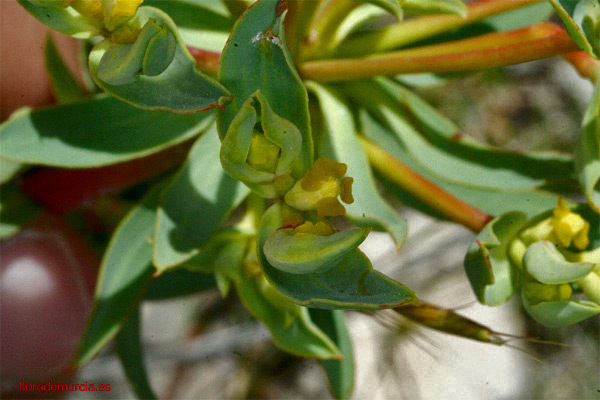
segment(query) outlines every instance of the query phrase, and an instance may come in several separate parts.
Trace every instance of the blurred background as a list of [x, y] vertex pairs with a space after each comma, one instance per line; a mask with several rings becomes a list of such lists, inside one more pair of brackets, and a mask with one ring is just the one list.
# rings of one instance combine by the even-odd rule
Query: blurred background
[[[456, 311], [498, 332], [559, 343], [561, 345], [543, 344], [516, 338], [501, 346], [476, 342], [439, 333], [399, 319], [394, 330], [384, 327], [371, 316], [352, 312], [346, 313], [355, 353], [357, 370], [354, 399], [600, 399], [599, 319], [593, 318], [573, 326], [550, 331], [526, 316], [517, 297], [501, 307], [485, 307], [477, 304], [462, 267], [463, 257], [474, 235], [458, 225], [438, 221], [397, 203], [397, 207], [410, 223], [409, 239], [399, 253], [386, 234], [372, 233], [361, 247], [371, 259], [375, 267], [412, 288], [422, 300]], [[324, 373], [316, 361], [297, 358], [279, 351], [271, 342], [268, 331], [247, 313], [233, 294], [224, 300], [217, 291], [166, 301], [145, 302], [142, 312], [146, 365], [153, 388], [160, 398], [195, 399], [226, 399], [249, 398], [278, 399], [296, 398], [313, 399], [330, 398]], [[426, 85], [417, 92], [459, 125], [464, 133], [498, 146], [516, 150], [572, 150], [584, 109], [592, 93], [592, 84], [578, 77], [575, 71], [559, 58], [464, 76], [457, 75], [443, 85]], [[2, 118], [16, 107], [27, 104], [34, 106], [50, 101], [47, 82], [34, 62], [31, 70], [10, 53], [24, 55], [40, 53], [45, 33], [33, 19], [12, 20], [10, 25], [18, 24], [30, 36], [18, 38], [19, 48], [12, 47], [7, 8], [10, 0], [1, 0]], [[72, 379], [78, 383], [111, 384], [111, 392], [70, 392], [68, 399], [115, 399], [134, 398], [113, 349], [110, 345]], [[72, 42], [60, 41], [62, 50], [68, 52]], [[29, 97], [27, 87], [33, 87], [35, 93]], [[24, 95], [15, 97], [15, 90]]]

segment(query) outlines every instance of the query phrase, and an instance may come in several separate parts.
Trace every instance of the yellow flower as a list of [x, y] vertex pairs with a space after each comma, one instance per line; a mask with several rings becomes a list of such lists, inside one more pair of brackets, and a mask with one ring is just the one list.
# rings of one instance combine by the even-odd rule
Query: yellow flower
[[345, 214], [345, 208], [338, 199], [338, 195], [345, 204], [352, 204], [354, 201], [351, 188], [353, 182], [353, 178], [347, 177], [342, 178], [345, 174], [347, 170], [347, 165], [333, 161], [326, 158], [316, 160], [305, 174], [303, 178], [297, 182], [285, 195], [285, 202], [289, 205], [299, 210], [305, 211], [316, 210], [319, 216], [336, 216]]
[[574, 213], [567, 207], [562, 198], [559, 198], [557, 206], [553, 211], [553, 216], [550, 221], [557, 239], [560, 244], [566, 247], [570, 246], [572, 241], [579, 250], [584, 250], [589, 244], [589, 240], [588, 236], [589, 232], [590, 224], [586, 221], [578, 214]]

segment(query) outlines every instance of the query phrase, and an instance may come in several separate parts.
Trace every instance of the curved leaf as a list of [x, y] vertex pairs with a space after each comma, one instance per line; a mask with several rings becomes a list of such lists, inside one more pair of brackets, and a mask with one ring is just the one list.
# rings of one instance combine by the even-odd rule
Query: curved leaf
[[217, 111], [218, 132], [223, 140], [230, 124], [244, 102], [259, 89], [274, 113], [295, 125], [302, 135], [302, 149], [299, 161], [294, 169], [294, 176], [299, 179], [312, 164], [313, 149], [308, 110], [308, 95], [297, 73], [285, 43], [282, 2], [275, 0], [261, 0], [248, 9], [235, 24], [234, 29], [220, 58], [219, 81], [229, 89], [234, 96], [231, 104], [225, 109]]
[[347, 216], [355, 223], [360, 226], [381, 226], [391, 234], [398, 248], [405, 240], [407, 229], [406, 220], [384, 201], [378, 193], [367, 159], [355, 136], [356, 130], [351, 112], [335, 92], [311, 82], [309, 87], [318, 97], [323, 115], [323, 126], [321, 149], [319, 156], [329, 158], [349, 165], [346, 175], [354, 178], [353, 189], [354, 203], [347, 205]]
[[220, 144], [215, 125], [199, 139], [189, 153], [188, 159], [163, 194], [157, 213], [157, 225], [153, 257], [156, 268], [161, 271], [185, 262], [199, 253], [201, 248], [209, 239], [228, 215], [250, 192], [242, 183], [233, 179], [223, 171], [219, 159], [219, 150]]
[[355, 249], [362, 243], [369, 233], [369, 229], [352, 229], [331, 234], [327, 236], [320, 236], [315, 234], [301, 233], [295, 233], [293, 229], [279, 229], [268, 238], [263, 248], [264, 254], [271, 265], [280, 270], [295, 274], [302, 274], [314, 272], [323, 272], [334, 267], [347, 253]]
[[217, 270], [229, 279], [233, 280], [238, 295], [247, 310], [256, 318], [265, 324], [271, 333], [275, 344], [283, 350], [297, 355], [322, 359], [341, 358], [340, 351], [327, 335], [320, 330], [310, 319], [307, 309], [296, 304], [284, 297], [271, 286], [260, 273], [254, 274], [242, 265], [247, 247], [247, 240], [238, 240], [227, 243], [215, 261]]
[[18, 162], [72, 168], [86, 168], [103, 166], [146, 156], [182, 142], [202, 132], [213, 120], [213, 113], [206, 113], [179, 115], [163, 111], [146, 111], [129, 105], [114, 98], [102, 95], [86, 101], [32, 110], [17, 118], [0, 125], [0, 156]]
[[487, 224], [483, 231], [479, 233], [475, 241], [469, 248], [464, 261], [465, 270], [475, 294], [481, 303], [489, 305], [498, 305], [503, 303], [511, 297], [517, 285], [517, 272], [508, 257], [507, 249], [512, 239], [528, 220], [524, 213], [517, 212], [502, 214]]
[[187, 45], [212, 51], [221, 52], [232, 29], [235, 21], [229, 14], [222, 2], [216, 1], [195, 0], [191, 1], [153, 0], [145, 0], [144, 4], [150, 6], [161, 9], [173, 19], [183, 40]]
[[113, 234], [103, 258], [96, 287], [94, 306], [75, 361], [75, 365], [81, 365], [87, 362], [118, 333], [131, 311], [136, 307], [152, 277], [154, 270], [152, 266], [152, 247], [149, 240], [153, 237], [156, 219], [156, 210], [162, 185], [158, 185], [149, 192], [139, 205], [133, 208], [121, 222]]
[[[213, 107], [222, 107], [230, 101], [230, 94], [220, 83], [200, 72], [195, 60], [191, 55], [177, 32], [177, 27], [167, 14], [160, 10], [145, 6], [139, 8], [136, 14], [135, 19], [140, 26], [145, 25], [140, 21], [154, 21], [149, 23], [166, 30], [168, 37], [172, 37], [175, 42], [175, 50], [172, 60], [162, 72], [153, 76], [138, 73], [143, 69], [139, 62], [143, 59], [145, 65], [148, 61], [144, 57], [152, 57], [153, 61], [161, 59], [167, 55], [163, 51], [153, 55], [144, 52], [143, 58], [131, 60], [127, 67], [133, 69], [123, 84], [111, 84], [101, 78], [107, 74], [100, 69], [103, 63], [108, 61], [102, 57], [111, 55], [111, 49], [120, 49], [116, 55], [115, 62], [121, 61], [118, 55], [131, 49], [137, 44], [127, 45], [112, 44], [108, 39], [95, 46], [89, 56], [91, 74], [98, 86], [112, 95], [137, 107], [154, 110], [160, 109], [183, 113], [208, 110]], [[111, 65], [112, 69], [117, 68], [116, 64]], [[145, 51], [145, 46], [137, 51]], [[152, 45], [154, 41], [147, 44]], [[113, 82], [122, 82], [118, 80]]]
[[32, 219], [40, 210], [38, 206], [27, 196], [22, 193], [15, 184], [1, 185], [0, 196], [0, 240], [3, 240], [17, 233], [23, 225]]
[[574, 263], [566, 261], [564, 256], [557, 250], [554, 244], [548, 241], [541, 241], [531, 244], [525, 253], [523, 264], [528, 273], [534, 278], [540, 282], [548, 284], [557, 284], [573, 282], [586, 276], [595, 268], [595, 264], [586, 262], [578, 263]]
[[573, 324], [594, 316], [600, 314], [600, 305], [589, 301], [580, 301], [570, 300], [543, 302], [533, 305], [529, 301], [526, 296], [522, 296], [523, 305], [528, 314], [535, 320], [545, 326], [552, 328], [556, 328]]
[[277, 269], [270, 265], [262, 250], [267, 240], [276, 230], [282, 226], [281, 205], [277, 202], [269, 208], [263, 216], [259, 235], [258, 248], [259, 261], [266, 278], [275, 288], [288, 298], [298, 304], [314, 308], [333, 309], [377, 309], [394, 307], [419, 302], [410, 289], [379, 272], [374, 271], [369, 259], [359, 250], [355, 249], [339, 262], [337, 266], [323, 273], [297, 274], [291, 274]]

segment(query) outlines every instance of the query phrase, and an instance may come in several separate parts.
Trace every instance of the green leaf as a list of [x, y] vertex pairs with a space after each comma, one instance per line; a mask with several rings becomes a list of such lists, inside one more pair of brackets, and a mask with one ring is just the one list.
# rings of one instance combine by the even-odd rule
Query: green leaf
[[18, 0], [18, 3], [32, 15], [45, 25], [61, 33], [81, 39], [91, 38], [101, 33], [101, 27], [94, 24], [89, 20], [78, 13], [70, 7], [64, 8], [57, 5], [38, 5], [28, 0]]
[[278, 347], [287, 352], [306, 357], [315, 357], [321, 359], [340, 358], [341, 354], [335, 345], [310, 319], [307, 309], [292, 302], [283, 296], [270, 285], [261, 274], [254, 273], [243, 265], [243, 261], [247, 247], [247, 240], [235, 240], [226, 245], [215, 261], [217, 270], [234, 282], [238, 296], [248, 311], [256, 318], [265, 324], [270, 331], [274, 342]]
[[219, 81], [230, 90], [233, 96], [233, 101], [226, 109], [217, 111], [218, 132], [223, 139], [233, 119], [247, 99], [259, 89], [275, 114], [295, 125], [302, 135], [302, 149], [299, 161], [294, 169], [294, 176], [299, 179], [312, 164], [313, 158], [313, 148], [308, 109], [308, 96], [300, 78], [297, 73], [285, 43], [282, 9], [278, 5], [283, 4], [276, 0], [261, 0], [243, 14], [237, 22], [220, 58]]
[[467, 8], [464, 2], [460, 0], [402, 0], [402, 8], [406, 14], [415, 15], [438, 14], [453, 14], [465, 17], [467, 13]]
[[[395, 135], [384, 125], [363, 109], [359, 111], [362, 133], [400, 161], [431, 182], [452, 194], [458, 198], [492, 215], [497, 215], [516, 210], [524, 213], [529, 217], [533, 217], [542, 212], [553, 208], [556, 204], [558, 196], [541, 190], [502, 191], [458, 184], [446, 181], [426, 170], [412, 158], [402, 146]], [[386, 188], [403, 201], [412, 206], [437, 218], [442, 218], [439, 214], [421, 201], [393, 183], [383, 180], [387, 183]]]
[[266, 278], [275, 288], [288, 298], [301, 305], [315, 308], [332, 309], [380, 309], [415, 303], [418, 301], [412, 291], [400, 283], [374, 270], [369, 260], [360, 250], [356, 249], [343, 258], [336, 267], [322, 273], [298, 274], [291, 274], [277, 269], [270, 265], [263, 252], [264, 245], [269, 237], [283, 225], [280, 204], [275, 202], [264, 214], [259, 235], [258, 247], [259, 261]]
[[214, 274], [191, 271], [184, 268], [178, 268], [164, 273], [153, 279], [146, 292], [144, 298], [146, 300], [165, 300], [185, 296], [216, 289], [216, 284]]
[[582, 124], [582, 129], [576, 146], [575, 159], [575, 164], [580, 184], [582, 185], [585, 195], [590, 206], [600, 213], [600, 79], [596, 84], [592, 100], [585, 112]]
[[600, 305], [589, 301], [579, 300], [581, 301], [569, 300], [543, 302], [532, 305], [524, 294], [522, 297], [524, 307], [528, 314], [535, 320], [545, 326], [551, 328], [556, 328], [573, 324], [594, 316], [600, 314]]
[[271, 265], [280, 270], [295, 274], [304, 274], [314, 272], [323, 272], [336, 266], [339, 261], [366, 239], [370, 229], [351, 229], [324, 236], [305, 233], [295, 233], [293, 229], [279, 229], [268, 238], [263, 248], [264, 254]]
[[574, 263], [566, 261], [564, 256], [557, 250], [554, 244], [548, 241], [539, 241], [529, 246], [524, 256], [524, 267], [531, 276], [540, 282], [548, 284], [557, 284], [573, 282], [586, 276], [594, 269], [596, 265], [588, 262]]
[[464, 261], [465, 270], [475, 294], [480, 302], [487, 305], [498, 305], [504, 303], [512, 296], [517, 284], [517, 272], [509, 259], [507, 249], [512, 239], [528, 220], [524, 213], [517, 212], [510, 212], [502, 215], [489, 222], [481, 233], [477, 236], [475, 241], [469, 248]]
[[44, 53], [45, 64], [54, 96], [59, 103], [69, 103], [84, 100], [86, 96], [84, 92], [77, 82], [75, 78], [64, 62], [56, 47], [51, 35], [49, 33], [45, 41]]
[[597, 0], [550, 0], [550, 2], [559, 16], [562, 20], [569, 35], [574, 42], [583, 50], [587, 53], [596, 58], [600, 57], [600, 45], [597, 30], [594, 25], [598, 23], [598, 18], [599, 6]]
[[150, 241], [154, 234], [156, 219], [156, 208], [163, 185], [158, 185], [147, 194], [140, 204], [133, 208], [121, 222], [115, 231], [108, 245], [102, 261], [96, 287], [94, 306], [75, 361], [75, 365], [81, 365], [87, 362], [119, 332], [127, 317], [137, 305], [152, 277], [154, 270], [152, 266], [152, 248]]
[[140, 311], [138, 307], [127, 321], [115, 339], [117, 354], [128, 380], [138, 399], [155, 399], [156, 397], [152, 390], [149, 383], [143, 358], [143, 351], [140, 336]]
[[356, 224], [360, 226], [381, 226], [391, 234], [398, 248], [405, 240], [407, 229], [407, 222], [395, 210], [384, 201], [378, 193], [367, 159], [355, 135], [356, 130], [351, 112], [336, 93], [332, 90], [311, 82], [309, 86], [319, 99], [323, 115], [323, 128], [321, 134], [322, 143], [320, 143], [321, 149], [319, 156], [329, 158], [348, 165], [346, 176], [354, 178], [353, 189], [354, 203], [346, 206], [348, 217]]
[[183, 40], [187, 45], [212, 51], [221, 52], [234, 25], [234, 20], [229, 14], [227, 10], [221, 2], [216, 1], [194, 0], [177, 1], [167, 0], [147, 0], [143, 3], [148, 6], [159, 8], [171, 17], [176, 25]]
[[5, 239], [17, 233], [23, 225], [32, 219], [39, 211], [39, 207], [31, 201], [31, 199], [22, 193], [17, 186], [11, 184], [6, 185], [2, 185], [0, 191], [0, 239]]
[[[167, 14], [152, 7], [140, 7], [134, 18], [137, 24], [144, 27], [142, 33], [148, 32], [153, 26], [159, 29], [154, 36], [140, 35], [136, 43], [129, 45], [112, 44], [108, 39], [95, 46], [90, 55], [90, 71], [97, 85], [112, 95], [137, 107], [153, 110], [160, 109], [183, 113], [208, 110], [213, 107], [222, 107], [230, 101], [230, 94], [220, 83], [200, 72], [196, 61], [191, 55], [177, 32], [177, 27]], [[167, 41], [174, 41], [174, 53], [171, 61], [162, 72], [156, 74], [159, 69], [152, 72], [153, 76], [143, 73], [151, 60], [155, 68], [157, 62], [170, 55], [170, 45], [161, 46], [165, 51], [159, 51], [158, 42], [150, 40], [158, 40], [162, 36]], [[130, 59], [124, 60], [119, 56], [130, 55]], [[110, 83], [101, 78], [111, 76]], [[108, 72], [120, 72], [117, 76]]]
[[198, 139], [189, 154], [188, 159], [163, 194], [157, 216], [157, 225], [154, 250], [154, 264], [159, 271], [181, 264], [199, 253], [200, 249], [209, 239], [229, 214], [250, 192], [242, 183], [233, 179], [224, 172], [219, 161], [220, 142], [214, 124], [211, 129]]
[[399, 20], [403, 20], [403, 8], [401, 4], [400, 0], [360, 0], [360, 1], [374, 5], [383, 9], [393, 15]]
[[403, 148], [420, 167], [448, 182], [469, 186], [502, 190], [520, 190], [531, 189], [542, 186], [551, 178], [568, 178], [572, 176], [572, 163], [568, 158], [554, 153], [526, 154], [493, 148], [462, 135], [454, 124], [439, 113], [432, 107], [405, 88], [387, 79], [382, 78], [369, 81], [358, 81], [342, 85], [344, 90], [356, 101], [371, 111], [394, 135]]
[[343, 312], [338, 310], [329, 310], [309, 309], [310, 316], [313, 322], [327, 334], [333, 340], [344, 356], [343, 360], [319, 360], [328, 377], [331, 392], [336, 399], [343, 400], [347, 400], [351, 398], [354, 385], [354, 359], [351, 340], [347, 329]]
[[213, 120], [213, 113], [206, 113], [179, 115], [163, 111], [147, 111], [136, 108], [111, 97], [102, 95], [82, 102], [43, 108], [27, 112], [18, 118], [7, 121], [0, 126], [0, 156], [16, 162], [73, 168], [89, 168], [113, 164], [149, 155], [182, 142], [204, 131]]

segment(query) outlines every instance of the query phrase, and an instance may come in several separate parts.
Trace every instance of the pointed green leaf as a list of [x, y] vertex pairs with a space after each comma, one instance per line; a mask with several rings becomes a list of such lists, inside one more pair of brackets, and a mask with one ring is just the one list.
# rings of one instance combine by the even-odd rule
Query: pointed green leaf
[[135, 309], [152, 277], [154, 270], [152, 266], [152, 248], [150, 241], [154, 234], [156, 219], [156, 208], [163, 185], [158, 185], [149, 192], [139, 205], [133, 208], [121, 222], [113, 234], [103, 258], [96, 287], [94, 306], [75, 361], [75, 365], [81, 365], [87, 362], [119, 332], [129, 314]]
[[250, 192], [241, 182], [235, 180], [224, 172], [219, 161], [219, 151], [220, 143], [214, 124], [211, 129], [199, 138], [190, 152], [188, 159], [163, 194], [157, 216], [157, 226], [154, 250], [154, 264], [159, 271], [181, 264], [196, 255], [229, 214]]
[[540, 241], [530, 245], [525, 253], [524, 260], [524, 267], [531, 276], [540, 282], [548, 284], [557, 284], [573, 282], [582, 278], [589, 274], [596, 266], [594, 263], [583, 262], [579, 263], [574, 263], [566, 261], [564, 256], [557, 250], [554, 244], [548, 241]]
[[348, 165], [346, 176], [354, 178], [353, 189], [354, 203], [346, 206], [347, 216], [357, 225], [366, 227], [375, 226], [381, 226], [391, 234], [398, 248], [402, 245], [405, 239], [407, 230], [406, 220], [384, 201], [378, 193], [367, 159], [355, 136], [356, 129], [354, 125], [352, 113], [335, 92], [311, 82], [310, 89], [317, 95], [322, 109], [324, 125], [321, 135], [322, 139], [320, 157], [326, 157]]
[[577, 144], [575, 155], [575, 164], [579, 180], [584, 190], [585, 195], [590, 206], [600, 213], [600, 79], [596, 84], [592, 100], [588, 106], [585, 113], [582, 124], [582, 129]]
[[273, 340], [278, 347], [287, 352], [306, 357], [315, 357], [321, 359], [340, 358], [340, 352], [335, 345], [310, 319], [307, 309], [292, 302], [275, 290], [260, 274], [256, 275], [244, 267], [242, 263], [247, 249], [247, 240], [237, 240], [226, 244], [215, 262], [217, 269], [234, 282], [238, 296], [248, 311], [256, 318], [265, 324], [272, 334]]
[[97, 35], [101, 32], [102, 27], [95, 24], [75, 11], [73, 8], [69, 7], [64, 8], [57, 5], [40, 5], [28, 0], [18, 0], [19, 4], [24, 8], [32, 15], [45, 25], [61, 33], [81, 39], [90, 38]]
[[[598, 18], [598, 12], [600, 12], [600, 8], [596, 0], [550, 0], [550, 2], [563, 22], [567, 31], [571, 38], [582, 50], [596, 58], [600, 57], [600, 47], [598, 41], [599, 40], [597, 30], [593, 28]], [[591, 23], [592, 30], [589, 29]]]
[[476, 187], [513, 191], [531, 189], [542, 186], [552, 178], [570, 178], [573, 173], [573, 166], [569, 158], [553, 153], [527, 154], [492, 148], [462, 135], [454, 124], [439, 113], [432, 107], [405, 88], [389, 79], [382, 78], [368, 81], [358, 81], [342, 85], [344, 90], [356, 101], [372, 112], [394, 134], [401, 145], [415, 162], [423, 169], [448, 182]]
[[526, 311], [533, 319], [545, 326], [551, 328], [556, 328], [573, 324], [594, 316], [600, 314], [600, 305], [589, 301], [579, 300], [581, 301], [570, 300], [543, 302], [532, 305], [524, 294], [522, 300]]
[[279, 229], [268, 238], [263, 248], [264, 254], [271, 265], [280, 270], [295, 274], [303, 274], [315, 272], [323, 272], [336, 266], [339, 261], [362, 243], [369, 233], [370, 229], [352, 229], [331, 234], [327, 236], [305, 233], [295, 233], [293, 229]]
[[469, 248], [464, 261], [465, 270], [475, 294], [481, 303], [489, 305], [498, 305], [503, 303], [511, 297], [517, 285], [517, 272], [510, 262], [507, 249], [512, 239], [527, 221], [525, 214], [518, 212], [510, 212], [502, 215], [489, 222], [481, 233], [479, 233], [475, 241]]
[[[361, 132], [400, 161], [431, 182], [464, 201], [492, 215], [497, 215], [516, 210], [524, 213], [529, 217], [533, 217], [543, 212], [553, 208], [556, 204], [558, 196], [541, 190], [500, 191], [496, 189], [490, 189], [458, 184], [446, 181], [426, 170], [412, 158], [390, 130], [366, 111], [362, 110], [359, 112], [361, 123]], [[386, 188], [403, 201], [420, 210], [438, 218], [442, 218], [439, 214], [421, 201], [407, 192], [402, 188], [382, 178], [387, 183]]]
[[213, 113], [204, 113], [179, 115], [163, 111], [148, 111], [133, 107], [114, 98], [102, 95], [85, 101], [33, 110], [0, 125], [0, 156], [17, 162], [74, 168], [89, 168], [113, 164], [149, 155], [182, 142], [204, 131], [213, 120]]
[[380, 309], [414, 303], [418, 301], [412, 291], [406, 287], [381, 273], [374, 271], [369, 259], [358, 249], [352, 251], [333, 268], [323, 273], [297, 274], [291, 274], [280, 270], [270, 265], [262, 250], [268, 238], [283, 225], [281, 214], [281, 204], [275, 203], [265, 213], [262, 219], [258, 245], [259, 261], [266, 278], [281, 293], [296, 303], [309, 307], [329, 309]]
[[82, 100], [86, 97], [84, 92], [77, 82], [75, 78], [64, 62], [56, 47], [51, 35], [49, 34], [46, 39], [44, 50], [45, 65], [47, 70], [54, 96], [59, 103], [69, 103]]
[[327, 334], [335, 343], [341, 351], [344, 357], [342, 360], [319, 360], [327, 375], [331, 392], [336, 399], [341, 400], [350, 400], [354, 385], [354, 359], [351, 340], [346, 324], [343, 311], [335, 310], [329, 310], [309, 309], [310, 316], [313, 322]]
[[275, 114], [295, 125], [302, 135], [302, 149], [300, 159], [294, 169], [294, 176], [299, 179], [312, 164], [313, 149], [308, 108], [308, 96], [294, 66], [285, 43], [283, 23], [283, 2], [276, 0], [261, 0], [245, 12], [235, 24], [234, 29], [220, 58], [219, 81], [229, 89], [234, 97], [232, 102], [226, 109], [217, 111], [219, 134], [224, 137], [232, 121], [244, 102], [259, 89]]
[[117, 354], [130, 384], [138, 399], [155, 399], [156, 397], [152, 390], [149, 383], [143, 358], [143, 350], [140, 338], [140, 312], [139, 306], [129, 318], [115, 339]]
[[[139, 26], [145, 26], [136, 43], [130, 45], [112, 44], [109, 40], [105, 40], [94, 47], [90, 55], [90, 70], [95, 81], [101, 88], [112, 95], [137, 107], [153, 110], [161, 109], [184, 113], [206, 110], [213, 107], [223, 107], [230, 99], [230, 94], [220, 83], [200, 72], [196, 61], [191, 55], [177, 32], [176, 26], [169, 16], [159, 9], [144, 6], [139, 8], [134, 19]], [[166, 69], [160, 72], [155, 68], [158, 62], [169, 57], [172, 46], [168, 43], [174, 40], [174, 54]], [[157, 31], [154, 36], [141, 34], [148, 32], [147, 27], [155, 27], [164, 33], [165, 46], [161, 46], [150, 39], [158, 40], [161, 34]], [[153, 76], [144, 73], [143, 66], [151, 69]], [[161, 53], [156, 53], [159, 47], [165, 50]], [[126, 55], [130, 58], [125, 60], [120, 57]], [[155, 60], [148, 60], [152, 56]]]

